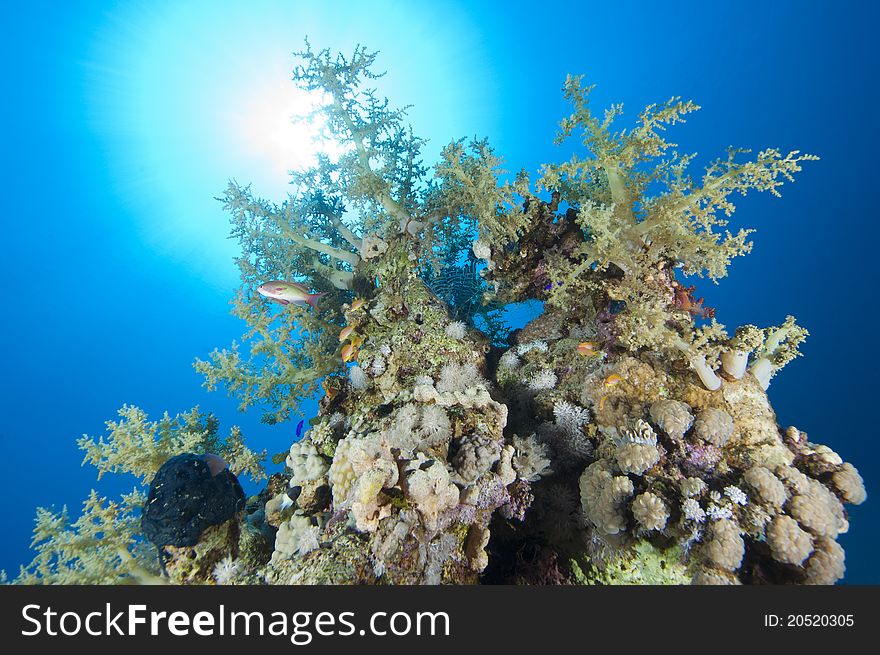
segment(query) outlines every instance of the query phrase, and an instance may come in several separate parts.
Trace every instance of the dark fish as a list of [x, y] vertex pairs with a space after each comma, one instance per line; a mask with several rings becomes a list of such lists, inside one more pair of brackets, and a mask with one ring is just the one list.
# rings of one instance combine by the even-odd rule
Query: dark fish
[[622, 300], [612, 300], [609, 305], [609, 314], [618, 314], [622, 312], [626, 309], [626, 302]]
[[296, 431], [296, 435], [297, 439], [300, 439], [302, 435], [304, 423], [304, 420], [302, 420], [297, 424]]

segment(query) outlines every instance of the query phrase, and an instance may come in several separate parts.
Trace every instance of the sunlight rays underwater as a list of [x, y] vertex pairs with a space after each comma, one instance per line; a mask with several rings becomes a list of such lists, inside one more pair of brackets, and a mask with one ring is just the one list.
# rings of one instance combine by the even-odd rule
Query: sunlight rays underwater
[[[484, 60], [466, 18], [445, 7], [442, 12], [424, 4], [388, 2], [344, 4], [345, 11], [327, 12], [309, 3], [258, 2], [219, 11], [209, 2], [127, 4], [106, 14], [85, 64], [85, 94], [92, 128], [100, 139], [114, 178], [113, 192], [135, 220], [131, 228], [150, 252], [188, 269], [188, 273], [219, 293], [227, 293], [237, 284], [236, 244], [228, 239], [228, 220], [217, 198], [230, 178], [252, 183], [256, 194], [279, 204], [288, 193], [287, 170], [310, 165], [319, 146], [312, 139], [317, 128], [289, 120], [314, 100], [290, 81], [295, 51], [301, 48], [307, 35], [314, 47], [350, 51], [360, 42], [372, 50], [381, 50], [380, 67], [394, 70], [375, 84], [380, 92], [398, 105], [411, 102], [410, 118], [416, 133], [430, 140], [424, 156], [429, 164], [451, 138], [495, 131], [489, 71], [472, 66], [474, 60]], [[453, 34], [457, 45], [454, 54], [447, 48]]]

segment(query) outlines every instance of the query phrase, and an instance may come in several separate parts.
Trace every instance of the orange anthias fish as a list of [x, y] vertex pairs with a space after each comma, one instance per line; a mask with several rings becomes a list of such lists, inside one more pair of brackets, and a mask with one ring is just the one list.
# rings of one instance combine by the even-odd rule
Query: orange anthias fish
[[340, 331], [339, 338], [339, 342], [344, 342], [347, 338], [353, 334], [355, 327], [353, 326], [347, 326]]
[[356, 298], [352, 303], [350, 308], [352, 311], [356, 311], [362, 308], [366, 301], [361, 298]]
[[603, 383], [606, 388], [615, 386], [624, 380], [618, 374], [612, 374], [605, 378]]
[[595, 356], [600, 354], [599, 345], [597, 342], [589, 341], [579, 343], [576, 347], [576, 351], [581, 355], [586, 357], [591, 356]]
[[332, 400], [338, 393], [339, 389], [336, 383], [336, 378], [329, 377], [324, 379], [321, 383], [321, 385], [328, 399]]
[[344, 362], [348, 362], [354, 359], [356, 359], [359, 351], [359, 347], [351, 343], [348, 343], [343, 347], [341, 352], [342, 358]]
[[307, 305], [317, 309], [317, 300], [326, 294], [326, 292], [312, 294], [303, 286], [299, 284], [283, 281], [270, 281], [260, 285], [257, 289], [259, 294], [273, 301], [283, 305], [294, 304], [298, 306], [304, 307]]

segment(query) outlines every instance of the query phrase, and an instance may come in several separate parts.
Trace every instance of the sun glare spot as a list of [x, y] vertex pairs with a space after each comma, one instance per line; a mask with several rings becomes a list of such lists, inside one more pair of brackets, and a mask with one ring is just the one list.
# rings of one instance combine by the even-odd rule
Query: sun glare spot
[[273, 180], [286, 179], [290, 170], [302, 170], [316, 163], [317, 153], [322, 152], [335, 159], [344, 149], [339, 143], [327, 138], [324, 134], [325, 121], [319, 116], [309, 117], [310, 113], [322, 104], [322, 95], [298, 88], [292, 81], [282, 79], [265, 84], [248, 94], [236, 116], [235, 133], [239, 135], [243, 151], [265, 169]]

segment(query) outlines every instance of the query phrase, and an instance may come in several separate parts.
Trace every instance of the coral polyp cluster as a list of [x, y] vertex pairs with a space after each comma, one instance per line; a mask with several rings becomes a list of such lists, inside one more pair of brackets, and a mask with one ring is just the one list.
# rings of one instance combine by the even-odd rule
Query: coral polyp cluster
[[[195, 363], [210, 388], [224, 386], [240, 400], [242, 410], [261, 405], [267, 423], [284, 423], [317, 396], [319, 408], [301, 438], [273, 460], [286, 465], [226, 523], [208, 528], [185, 553], [158, 545], [165, 574], [174, 582], [233, 584], [361, 583], [714, 584], [834, 583], [844, 575], [844, 553], [836, 538], [849, 528], [844, 503], [862, 503], [867, 495], [857, 469], [795, 427], [780, 426], [766, 394], [772, 378], [797, 356], [807, 333], [790, 315], [778, 326], [743, 325], [729, 333], [716, 319], [724, 311], [705, 306], [689, 276], [722, 279], [733, 259], [750, 251], [749, 230], [727, 231], [736, 196], [755, 190], [776, 194], [813, 156], [767, 148], [752, 158], [735, 149], [692, 178], [693, 156], [678, 153], [664, 134], [698, 107], [677, 98], [645, 109], [631, 128], [616, 130], [619, 105], [596, 117], [589, 108], [590, 88], [571, 76], [563, 88], [575, 111], [561, 122], [560, 141], [577, 135], [583, 148], [566, 162], [545, 165], [535, 181], [524, 171], [508, 179], [487, 141], [453, 141], [432, 169], [421, 162], [422, 142], [403, 121], [405, 116], [369, 88], [375, 56], [359, 47], [350, 58], [306, 47], [293, 79], [327, 101], [318, 111], [343, 154], [292, 175], [292, 192], [280, 205], [257, 199], [247, 187], [231, 184], [224, 198], [241, 248], [242, 283], [233, 311], [249, 325], [243, 341]], [[82, 440], [88, 459], [104, 471], [132, 471], [148, 482], [165, 460], [185, 452], [225, 454], [234, 473], [260, 474], [259, 457], [244, 448], [237, 430], [226, 443], [217, 439], [215, 423], [195, 431], [195, 416], [156, 427], [134, 413], [124, 425], [112, 424], [110, 441]], [[93, 559], [50, 545], [78, 538], [61, 517], [42, 513], [37, 526], [41, 554], [21, 579], [74, 581], [79, 570], [87, 580], [110, 581], [160, 575], [127, 517], [117, 550], [98, 549]], [[499, 313], [508, 303], [543, 303], [543, 312], [519, 330], [505, 330]], [[105, 573], [115, 556], [118, 573]]]

